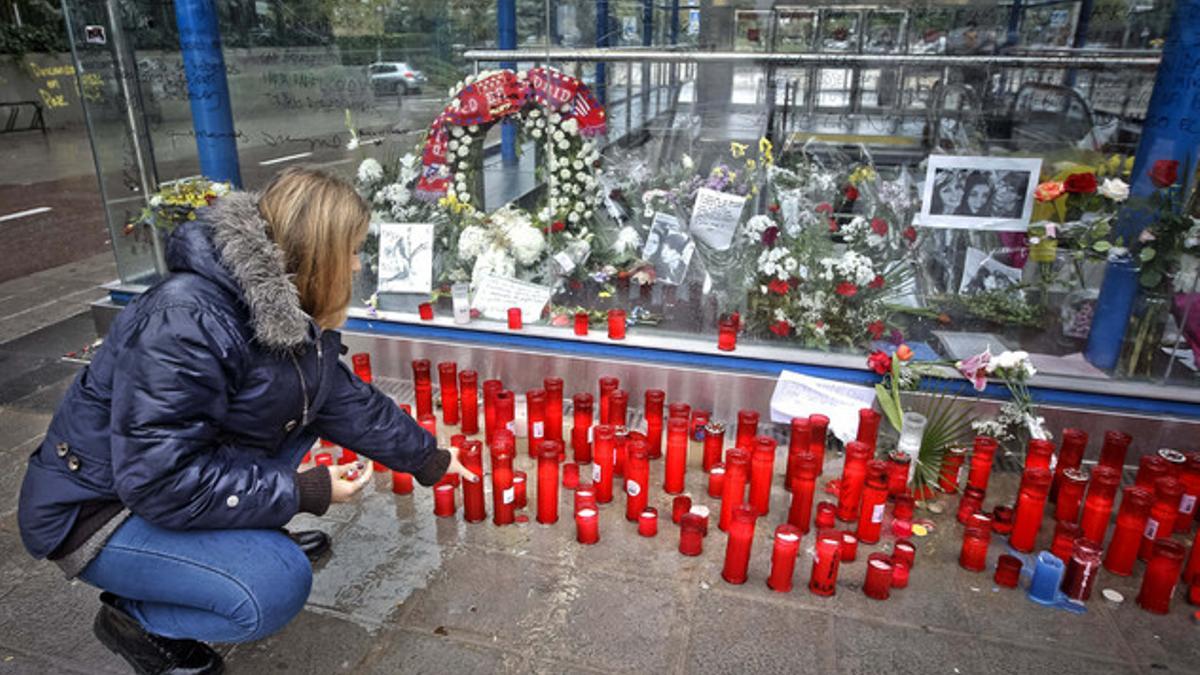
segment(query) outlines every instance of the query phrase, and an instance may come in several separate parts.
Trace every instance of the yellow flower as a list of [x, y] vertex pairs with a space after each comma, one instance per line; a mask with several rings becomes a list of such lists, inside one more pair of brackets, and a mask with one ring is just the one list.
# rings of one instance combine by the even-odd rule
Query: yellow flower
[[754, 171], [757, 165], [754, 159], [748, 159], [746, 163], [747, 170]]
[[598, 294], [599, 297], [604, 298], [608, 298], [612, 296], [612, 293], [609, 291], [600, 291]]
[[876, 176], [875, 171], [869, 166], [860, 166], [849, 176], [849, 182], [856, 185], [865, 182], [873, 180]]
[[1123, 173], [1127, 175], [1132, 173], [1133, 166], [1134, 162], [1134, 156], [1131, 155], [1127, 157], [1124, 163], [1123, 169]]
[[773, 144], [765, 137], [760, 139], [759, 144], [759, 152], [764, 165], [769, 165], [773, 164]]
[[743, 157], [749, 146], [748, 145], [735, 142], [731, 142], [730, 147], [731, 155], [735, 158]]

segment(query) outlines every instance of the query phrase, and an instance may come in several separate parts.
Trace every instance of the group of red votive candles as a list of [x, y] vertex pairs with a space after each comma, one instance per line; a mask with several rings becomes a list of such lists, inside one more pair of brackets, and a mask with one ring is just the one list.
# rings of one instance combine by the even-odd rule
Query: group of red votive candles
[[[1052, 505], [1054, 529], [1049, 551], [1066, 565], [1061, 590], [1067, 599], [1083, 603], [1090, 598], [1100, 567], [1118, 576], [1132, 576], [1138, 559], [1147, 563], [1136, 602], [1149, 612], [1167, 614], [1178, 582], [1183, 581], [1191, 604], [1200, 604], [1200, 536], [1194, 540], [1188, 563], [1184, 564], [1186, 549], [1174, 536], [1192, 534], [1197, 520], [1196, 502], [1200, 492], [1200, 454], [1164, 449], [1140, 457], [1134, 485], [1124, 487], [1111, 538], [1107, 537], [1131, 437], [1120, 431], [1106, 431], [1097, 464], [1089, 474], [1082, 466], [1089, 436], [1080, 429], [1066, 428], [1056, 455], [1053, 441], [1031, 440], [1027, 448], [1025, 465], [1015, 506], [999, 505], [989, 514], [982, 509], [997, 443], [991, 438], [976, 438], [968, 474], [958, 511], [958, 521], [964, 525], [960, 565], [967, 570], [984, 571], [991, 533], [1008, 536], [1011, 549], [1028, 554], [1034, 551], [1048, 502]], [[1016, 587], [1023, 562], [1015, 555], [1000, 555], [994, 577], [998, 585]], [[953, 453], [943, 465], [941, 489], [954, 493], [964, 453]]]
[[[710, 511], [684, 494], [690, 441], [700, 441], [708, 497], [721, 500], [716, 526], [727, 535], [722, 577], [732, 585], [746, 582], [757, 519], [768, 514], [776, 465], [777, 441], [758, 432], [759, 413], [740, 410], [732, 448], [726, 449], [726, 426], [684, 402], [667, 404], [664, 390], [644, 391], [645, 433], [627, 428], [629, 396], [615, 377], [600, 377], [598, 400], [585, 391], [572, 396], [573, 428], [565, 435], [562, 378], [547, 377], [542, 388], [525, 392], [528, 455], [537, 461], [536, 520], [548, 525], [558, 521], [559, 485], [572, 491], [578, 542], [585, 545], [599, 542], [599, 506], [613, 502], [615, 487], [624, 487], [626, 519], [645, 537], [657, 536], [659, 513], [649, 505], [651, 460], [664, 459], [663, 492], [673, 495], [672, 522], [679, 526], [679, 552], [698, 557], [710, 527]], [[984, 571], [992, 533], [1007, 536], [1014, 551], [1033, 552], [1048, 501], [1054, 504], [1055, 532], [1050, 550], [1067, 564], [1062, 592], [1077, 602], [1088, 600], [1100, 565], [1114, 574], [1129, 576], [1139, 558], [1148, 562], [1137, 603], [1151, 612], [1167, 613], [1177, 580], [1185, 581], [1191, 603], [1200, 603], [1200, 553], [1195, 543], [1185, 569], [1185, 547], [1171, 536], [1192, 532], [1200, 486], [1200, 454], [1164, 450], [1142, 457], [1135, 485], [1126, 488], [1107, 553], [1102, 550], [1131, 437], [1119, 431], [1108, 431], [1091, 479], [1081, 466], [1089, 437], [1078, 429], [1065, 429], [1055, 463], [1055, 445], [1049, 441], [1030, 441], [1016, 506], [1001, 505], [986, 514], [983, 504], [998, 443], [989, 437], [975, 438], [957, 518], [964, 525], [960, 565], [970, 571]], [[914, 494], [909, 485], [912, 457], [899, 451], [875, 459], [881, 414], [863, 408], [855, 440], [846, 444], [842, 476], [836, 484], [837, 501], [814, 504], [818, 479], [823, 473], [829, 418], [820, 414], [792, 419], [782, 486], [792, 494], [785, 522], [775, 528], [767, 586], [778, 592], [790, 592], [803, 536], [816, 528], [809, 591], [820, 596], [834, 596], [840, 563], [856, 560], [859, 544], [880, 544], [889, 503], [891, 551], [869, 554], [863, 593], [881, 601], [906, 584], [917, 553], [911, 536], [916, 499], [933, 496]], [[515, 396], [500, 380], [484, 380], [482, 441], [468, 438], [479, 434], [479, 374], [445, 361], [438, 364], [442, 424], [460, 428], [450, 439], [464, 466], [483, 478], [485, 443], [490, 461], [494, 524], [512, 524], [527, 505], [525, 473], [514, 469], [516, 451]], [[475, 523], [487, 519], [483, 482], [469, 483], [452, 476], [434, 485], [434, 514], [455, 517], [457, 489], [462, 488], [464, 521]], [[416, 420], [436, 437], [431, 361], [413, 360]], [[967, 449], [949, 451], [941, 466], [938, 489], [957, 494]], [[1017, 587], [1022, 565], [1020, 557], [1000, 555], [994, 577], [998, 586]], [[369, 354], [352, 355], [353, 371], [368, 384], [372, 379]], [[414, 482], [410, 474], [391, 472], [394, 493], [411, 494]], [[333, 453], [317, 451], [316, 464], [333, 464]], [[358, 460], [353, 451], [342, 449], [339, 464]], [[569, 442], [573, 461], [566, 462]]]

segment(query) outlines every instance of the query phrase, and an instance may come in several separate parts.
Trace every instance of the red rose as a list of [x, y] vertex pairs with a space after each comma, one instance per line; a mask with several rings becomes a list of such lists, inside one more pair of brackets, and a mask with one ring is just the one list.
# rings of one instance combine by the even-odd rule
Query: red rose
[[779, 228], [775, 226], [771, 226], [766, 229], [761, 236], [761, 240], [764, 245], [768, 247], [773, 247], [779, 236], [780, 232]]
[[882, 275], [878, 275], [867, 285], [873, 289], [879, 289], [883, 288], [885, 284], [885, 280]]
[[791, 331], [791, 325], [785, 321], [778, 321], [770, 326], [770, 330], [777, 335], [784, 337], [788, 336]]
[[1065, 192], [1079, 194], [1091, 194], [1095, 192], [1097, 188], [1097, 181], [1095, 175], [1089, 172], [1071, 174], [1063, 183]]
[[914, 226], [909, 226], [904, 229], [902, 234], [903, 238], [911, 242], [915, 242], [917, 238], [917, 232]]
[[768, 208], [769, 212], [776, 213], [780, 211], [780, 205], [777, 203], [772, 203]]
[[867, 326], [868, 330], [872, 337], [872, 339], [879, 339], [887, 328], [884, 322], [876, 320]]
[[825, 327], [825, 322], [822, 320], [817, 320], [814, 325], [817, 329], [821, 329]]
[[773, 279], [768, 285], [768, 289], [773, 293], [780, 295], [785, 295], [790, 291], [790, 286], [787, 281], [777, 279]]
[[867, 360], [867, 364], [876, 374], [883, 375], [891, 370], [892, 360], [889, 355], [882, 351], [875, 351], [870, 354]]
[[1161, 188], [1166, 188], [1175, 184], [1178, 178], [1178, 168], [1179, 162], [1176, 160], [1157, 160], [1150, 171], [1149, 176], [1156, 187]]
[[826, 202], [818, 204], [815, 208], [816, 213], [822, 213], [831, 214], [833, 213], [833, 209], [832, 205]]
[[857, 294], [859, 289], [856, 285], [850, 282], [841, 282], [837, 287], [835, 292], [839, 295], [846, 297], [851, 297]]
[[870, 224], [872, 231], [879, 236], [886, 236], [889, 228], [887, 222], [880, 218], [873, 218]]
[[553, 232], [560, 232], [562, 231], [567, 227], [563, 221], [555, 221], [552, 223], [551, 230]]
[[580, 290], [583, 286], [582, 282], [576, 279], [571, 279], [569, 285], [572, 290]]
[[833, 218], [828, 218], [828, 225], [830, 233], [835, 233], [839, 231], [839, 227], [837, 223]]
[[859, 197], [859, 193], [857, 189], [852, 185], [847, 185], [844, 191], [844, 195], [847, 201], [856, 201]]

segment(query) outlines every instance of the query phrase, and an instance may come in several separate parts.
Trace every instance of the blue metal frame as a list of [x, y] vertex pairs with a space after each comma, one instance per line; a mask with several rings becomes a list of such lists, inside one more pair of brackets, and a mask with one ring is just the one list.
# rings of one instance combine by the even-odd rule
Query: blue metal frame
[[[596, 47], [601, 48], [609, 46], [609, 9], [608, 0], [596, 0]], [[606, 63], [598, 61], [595, 66], [595, 86], [593, 92], [601, 105], [607, 105]]]
[[[497, 13], [498, 48], [504, 50], [515, 50], [517, 46], [516, 11], [516, 0], [498, 0]], [[501, 122], [501, 152], [503, 162], [507, 164], [515, 164], [517, 160], [516, 144], [517, 130], [514, 124], [510, 121], [505, 120]], [[516, 62], [501, 62], [501, 68], [516, 69]]]
[[227, 181], [240, 188], [242, 184], [236, 144], [237, 136], [234, 127], [224, 60], [221, 45], [218, 15], [213, 0], [177, 0], [174, 5], [201, 172], [204, 177], [218, 181]]

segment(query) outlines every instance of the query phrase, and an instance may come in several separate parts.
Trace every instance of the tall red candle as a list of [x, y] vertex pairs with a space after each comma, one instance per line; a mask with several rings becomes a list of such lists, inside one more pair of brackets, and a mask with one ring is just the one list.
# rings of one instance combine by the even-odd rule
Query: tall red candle
[[680, 531], [679, 552], [684, 555], [692, 557], [701, 555], [703, 547], [703, 541], [705, 534], [704, 518], [696, 514], [688, 513], [681, 518]]
[[460, 399], [460, 420], [462, 433], [468, 435], [475, 435], [479, 432], [478, 419], [478, 374], [472, 370], [464, 370], [459, 372], [458, 380]]
[[746, 581], [752, 541], [757, 517], [752, 507], [748, 504], [741, 504], [733, 510], [728, 531], [727, 545], [722, 575], [723, 579], [732, 584], [742, 584]]
[[545, 416], [546, 420], [545, 435], [547, 439], [564, 442], [563, 429], [563, 379], [555, 377], [546, 377], [543, 382], [543, 389], [546, 393], [546, 399]]
[[878, 432], [879, 427], [882, 417], [880, 413], [870, 408], [864, 408], [859, 410], [859, 423], [857, 431], [857, 440], [869, 446], [873, 452], [877, 444]]
[[1169, 475], [1170, 468], [1168, 462], [1163, 458], [1156, 454], [1148, 454], [1140, 457], [1138, 469], [1135, 475], [1135, 485], [1153, 490], [1158, 479]]
[[841, 531], [841, 542], [839, 552], [842, 562], [855, 562], [858, 548], [858, 540], [856, 536], [848, 530]]
[[[1194, 586], [1200, 582], [1200, 536], [1197, 536], [1194, 540], [1183, 575], [1184, 582]], [[1193, 604], [1198, 604], [1193, 600]]]
[[353, 372], [366, 383], [370, 384], [373, 380], [370, 357], [369, 353], [354, 353], [351, 357]]
[[1088, 433], [1076, 428], [1065, 428], [1062, 433], [1062, 443], [1058, 453], [1058, 459], [1055, 470], [1055, 476], [1051, 487], [1050, 498], [1052, 502], [1057, 504], [1058, 495], [1061, 488], [1064, 472], [1069, 469], [1077, 469], [1081, 467], [1082, 461], [1088, 441]]
[[1043, 439], [1031, 439], [1027, 445], [1025, 464], [1025, 470], [1027, 471], [1032, 468], [1042, 468], [1047, 470], [1051, 470], [1051, 462], [1055, 448], [1053, 442]]
[[589, 331], [590, 318], [588, 312], [577, 312], [574, 316], [573, 329], [574, 327], [574, 334], [578, 336], [587, 336]]
[[491, 454], [493, 490], [493, 523], [498, 526], [512, 524], [515, 519], [515, 490], [513, 484], [514, 475], [513, 468], [513, 451], [511, 447], [500, 446]]
[[629, 396], [627, 392], [620, 389], [612, 391], [609, 397], [609, 413], [606, 423], [616, 427], [622, 427], [627, 426], [628, 417], [627, 413]]
[[819, 475], [824, 472], [824, 460], [827, 438], [827, 432], [830, 420], [827, 416], [819, 414], [814, 414], [809, 416], [810, 434], [810, 449], [816, 455]]
[[490, 447], [492, 443], [492, 439], [496, 426], [497, 412], [496, 395], [504, 389], [501, 380], [485, 380], [483, 384], [484, 418], [485, 443]]
[[1129, 576], [1133, 572], [1152, 506], [1156, 500], [1152, 490], [1134, 485], [1124, 488], [1113, 536], [1107, 549], [1103, 562], [1105, 569], [1119, 576]]
[[943, 457], [939, 478], [939, 489], [948, 494], [955, 494], [958, 490], [960, 471], [966, 457], [967, 448], [959, 447], [948, 449]]
[[703, 442], [705, 435], [705, 430], [710, 420], [711, 412], [697, 409], [692, 412], [689, 428], [689, 439], [699, 442]]
[[681, 418], [686, 420], [690, 419], [691, 411], [691, 407], [689, 404], [681, 402], [670, 403], [668, 407], [668, 420], [670, 419]]
[[868, 558], [866, 576], [863, 587], [864, 594], [871, 598], [878, 600], [887, 600], [890, 595], [893, 577], [893, 567], [891, 556], [881, 553], [872, 553]]
[[976, 488], [986, 494], [995, 453], [998, 447], [997, 440], [988, 437], [980, 436], [975, 438], [968, 478], [968, 485]]
[[1126, 455], [1132, 439], [1131, 435], [1115, 430], [1110, 430], [1105, 433], [1099, 459], [1098, 466], [1106, 466], [1121, 471], [1124, 466]]
[[562, 480], [563, 487], [568, 490], [574, 490], [579, 487], [580, 477], [580, 468], [578, 463], [570, 462], [563, 465]]
[[888, 454], [888, 460], [884, 464], [885, 468], [886, 488], [888, 494], [894, 496], [904, 495], [908, 490], [908, 479], [912, 458], [907, 452], [896, 450]]
[[594, 427], [593, 452], [593, 481], [598, 502], [603, 503], [608, 503], [612, 501], [613, 493], [613, 480], [615, 465], [615, 448], [614, 429], [608, 425], [601, 424]]
[[538, 445], [538, 488], [537, 521], [543, 524], [552, 524], [558, 521], [558, 499], [559, 477], [558, 466], [560, 449], [557, 442], [543, 440]]
[[806, 449], [795, 455], [795, 474], [792, 487], [792, 499], [788, 516], [788, 523], [794, 525], [803, 533], [807, 533], [810, 528], [811, 516], [818, 472], [817, 457], [810, 451]]
[[404, 495], [411, 494], [414, 488], [412, 475], [407, 473], [392, 471], [392, 490], [394, 494]]
[[793, 482], [796, 476], [796, 465], [797, 459], [802, 452], [811, 452], [811, 431], [809, 422], [807, 418], [793, 417], [790, 423], [790, 431], [787, 460], [785, 471], [784, 488], [790, 492], [793, 488]]
[[421, 427], [437, 439], [437, 424], [436, 417], [430, 413], [431, 414], [419, 415], [418, 417], [418, 421]]
[[512, 307], [507, 310], [507, 325], [510, 330], [520, 330], [523, 326], [522, 310], [518, 307]]
[[455, 485], [451, 482], [444, 479], [436, 483], [433, 490], [434, 494], [434, 515], [440, 517], [452, 517], [456, 514]]
[[770, 574], [767, 581], [768, 587], [777, 592], [790, 592], [793, 586], [794, 570], [800, 546], [802, 535], [798, 527], [785, 523], [778, 526], [775, 530], [771, 561]]
[[599, 521], [599, 516], [598, 512], [595, 508], [587, 507], [576, 512], [575, 516], [577, 531], [577, 541], [582, 544], [588, 545], [595, 544], [599, 541], [599, 533], [598, 529]]
[[968, 486], [964, 491], [959, 503], [957, 514], [957, 521], [965, 525], [971, 516], [978, 511], [982, 510], [983, 502], [985, 496], [983, 491], [973, 486]]
[[589, 440], [593, 421], [593, 397], [588, 393], [578, 393], [573, 396], [573, 425], [571, 441], [574, 454], [574, 458], [577, 463], [588, 463], [592, 461], [591, 444]]
[[647, 389], [644, 395], [644, 414], [647, 424], [647, 436], [649, 443], [649, 459], [656, 459], [662, 456], [662, 440], [664, 428], [664, 414], [665, 392], [657, 389]]
[[740, 410], [737, 415], [737, 425], [735, 446], [748, 450], [752, 450], [754, 439], [757, 435], [757, 430], [760, 417], [758, 411], [748, 410]]
[[836, 584], [840, 559], [840, 551], [841, 541], [840, 532], [825, 529], [818, 534], [814, 550], [813, 566], [809, 584], [810, 593], [821, 596], [833, 596], [836, 591]]
[[769, 511], [771, 486], [774, 469], [775, 455], [777, 445], [774, 439], [764, 436], [759, 436], [754, 439], [752, 446], [749, 502], [757, 515], [766, 515]]
[[458, 380], [457, 373], [457, 364], [453, 362], [442, 362], [438, 364], [440, 390], [443, 412], [443, 423], [447, 425], [457, 425], [459, 421]]
[[1067, 562], [1062, 588], [1068, 599], [1085, 602], [1090, 598], [1101, 563], [1101, 548], [1096, 542], [1081, 538], [1076, 541], [1070, 558]]
[[684, 490], [688, 445], [688, 423], [686, 419], [675, 418], [667, 421], [667, 446], [665, 459], [663, 490], [669, 494], [678, 494]]
[[709, 497], [718, 499], [722, 496], [726, 471], [724, 463], [717, 463], [708, 471], [708, 488], [707, 492]]
[[526, 412], [528, 451], [530, 457], [534, 457], [538, 450], [540, 442], [546, 438], [545, 432], [546, 394], [542, 389], [526, 391]]
[[1165, 614], [1169, 612], [1171, 598], [1174, 593], [1176, 583], [1179, 581], [1186, 551], [1183, 545], [1170, 539], [1163, 539], [1155, 542], [1152, 556], [1147, 566], [1141, 587], [1137, 599], [1137, 604], [1147, 611], [1158, 614]]
[[736, 349], [737, 333], [737, 322], [729, 318], [721, 318], [718, 323], [718, 349], [724, 351], [732, 351]]
[[625, 476], [626, 508], [626, 519], [631, 522], [636, 522], [642, 512], [646, 509], [649, 496], [649, 468], [648, 445], [644, 440], [634, 439], [627, 442], [627, 458]]
[[623, 340], [626, 335], [626, 311], [619, 309], [610, 309], [607, 316], [608, 326], [608, 337], [613, 340]]
[[527, 475], [525, 471], [516, 470], [513, 475], [513, 482], [514, 496], [515, 500], [514, 505], [517, 510], [526, 508], [528, 504], [527, 493]]
[[959, 560], [960, 566], [969, 571], [980, 572], [986, 570], [986, 560], [991, 536], [990, 517], [976, 513], [964, 528]]
[[1075, 468], [1066, 470], [1057, 475], [1059, 489], [1058, 498], [1055, 508], [1055, 519], [1073, 522], [1078, 522], [1084, 494], [1088, 481], [1088, 474], [1081, 468]]
[[867, 463], [870, 459], [872, 454], [871, 448], [864, 443], [857, 441], [852, 441], [846, 446], [844, 467], [840, 485], [837, 518], [844, 522], [852, 522], [857, 519], [866, 475]]
[[725, 432], [725, 427], [721, 422], [711, 421], [705, 427], [702, 464], [703, 470], [708, 473], [715, 464], [722, 463]]
[[692, 507], [692, 500], [690, 495], [676, 495], [672, 500], [672, 522], [677, 524], [681, 521], [682, 515], [690, 511]]
[[1177, 515], [1182, 492], [1182, 483], [1168, 475], [1157, 480], [1155, 484], [1155, 501], [1148, 518], [1139, 550], [1139, 558], [1143, 560], [1149, 560], [1155, 540], [1170, 538], [1174, 531], [1174, 520]]
[[516, 431], [515, 420], [515, 396], [512, 391], [503, 390], [496, 393], [494, 398], [496, 407], [496, 434], [502, 431], [507, 431], [515, 435]]
[[1181, 534], [1190, 532], [1195, 521], [1197, 501], [1200, 497], [1200, 452], [1192, 452], [1187, 457], [1187, 462], [1183, 468], [1179, 478], [1184, 487], [1183, 494], [1181, 498], [1179, 514], [1176, 519], [1175, 533]]
[[1061, 559], [1064, 563], [1068, 562], [1074, 548], [1075, 541], [1081, 538], [1081, 528], [1075, 523], [1067, 521], [1056, 521], [1052, 542], [1049, 549], [1052, 554]]
[[1015, 512], [1014, 528], [1010, 538], [1010, 546], [1016, 550], [1028, 553], [1033, 551], [1042, 522], [1050, 484], [1052, 480], [1052, 475], [1049, 469], [1036, 467], [1025, 471], [1019, 492]]
[[888, 464], [880, 460], [872, 460], [868, 462], [861, 509], [856, 532], [858, 539], [867, 544], [873, 544], [879, 541], [886, 508], [886, 503], [888, 495]]
[[1085, 538], [1097, 542], [1103, 542], [1112, 512], [1116, 492], [1120, 484], [1120, 470], [1107, 466], [1097, 466], [1093, 471], [1085, 499], [1081, 520], [1082, 533]]
[[601, 377], [599, 380], [599, 423], [604, 424], [609, 424], [610, 397], [611, 393], [619, 388], [619, 382], [618, 378], [612, 377]]
[[433, 411], [432, 396], [431, 364], [428, 359], [419, 359], [412, 362], [414, 377], [415, 401], [417, 419], [424, 415], [431, 415]]
[[[746, 450], [739, 448], [733, 448], [726, 452], [726, 473], [722, 498], [721, 508], [718, 525], [723, 532], [728, 530], [731, 517], [736, 507], [744, 503], [746, 486], [748, 481], [750, 458], [749, 454]], [[669, 458], [670, 446], [668, 446], [668, 460]]]
[[482, 450], [482, 444], [478, 441], [467, 441], [460, 455], [460, 460], [464, 467], [474, 473], [480, 480], [473, 482], [464, 480], [462, 484], [464, 517], [467, 522], [480, 522], [486, 519], [486, 511], [484, 498]]

